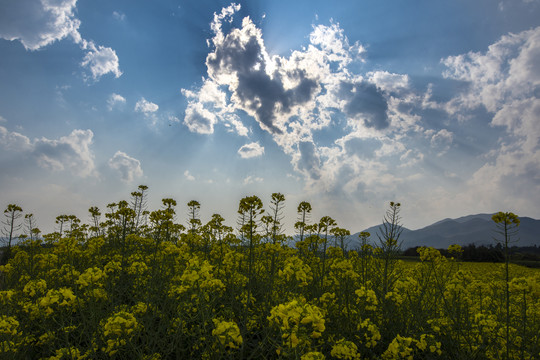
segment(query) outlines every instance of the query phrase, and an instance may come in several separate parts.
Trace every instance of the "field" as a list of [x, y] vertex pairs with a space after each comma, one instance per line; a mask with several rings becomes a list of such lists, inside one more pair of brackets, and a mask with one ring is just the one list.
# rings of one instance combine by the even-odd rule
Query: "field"
[[459, 262], [459, 246], [450, 249], [456, 258], [446, 258], [433, 248], [420, 248], [420, 262], [405, 262], [395, 258], [393, 238], [376, 245], [365, 233], [362, 247], [356, 251], [345, 251], [337, 245], [338, 235], [330, 237], [328, 228], [320, 228], [317, 233], [305, 232], [295, 249], [284, 245], [284, 237], [271, 232], [256, 232], [255, 221], [246, 221], [237, 236], [219, 221], [185, 231], [175, 226], [163, 211], [161, 219], [154, 215], [152, 225], [133, 232], [131, 219], [117, 215], [103, 233], [86, 236], [75, 229], [46, 236], [44, 240], [29, 239], [13, 248], [9, 263], [1, 267], [0, 308], [0, 359], [263, 359], [540, 359], [540, 271], [509, 264], [509, 282], [505, 280], [505, 264]]

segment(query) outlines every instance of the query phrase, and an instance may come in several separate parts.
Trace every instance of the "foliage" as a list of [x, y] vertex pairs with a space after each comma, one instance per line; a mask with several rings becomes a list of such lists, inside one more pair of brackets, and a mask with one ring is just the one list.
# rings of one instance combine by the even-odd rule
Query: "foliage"
[[174, 199], [164, 199], [162, 209], [146, 212], [146, 188], [140, 188], [131, 201], [110, 204], [103, 222], [98, 208], [90, 208], [89, 227], [69, 215], [59, 217], [58, 232], [26, 239], [13, 247], [10, 261], [0, 268], [0, 359], [242, 359], [246, 358], [295, 359], [520, 359], [538, 358], [540, 350], [540, 275], [538, 271], [509, 264], [507, 282], [504, 265], [487, 263], [475, 264], [460, 262], [461, 247], [455, 245], [448, 249], [448, 258], [433, 248], [417, 248], [420, 262], [404, 262], [394, 257], [399, 230], [396, 203], [390, 205], [388, 229], [381, 232], [378, 245], [372, 242], [369, 233], [360, 234], [361, 248], [348, 251], [339, 238], [347, 235], [331, 217], [324, 217], [316, 224], [308, 224], [311, 208], [307, 202], [299, 208], [299, 240], [295, 247], [288, 246], [281, 233], [283, 197], [275, 195], [266, 221], [261, 200], [254, 195], [240, 200], [237, 235], [216, 213], [206, 225], [200, 222], [198, 201], [189, 202], [186, 228], [177, 222]]

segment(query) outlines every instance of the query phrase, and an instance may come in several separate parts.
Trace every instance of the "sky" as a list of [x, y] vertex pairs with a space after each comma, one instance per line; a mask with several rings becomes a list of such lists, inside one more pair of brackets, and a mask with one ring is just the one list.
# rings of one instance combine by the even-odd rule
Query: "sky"
[[0, 7], [0, 208], [14, 202], [36, 217], [38, 227], [45, 233], [54, 231], [56, 215], [73, 214], [88, 223], [88, 207], [97, 206], [105, 213], [107, 204], [128, 199], [141, 183], [148, 186], [148, 209], [160, 209], [162, 197], [177, 200], [177, 222], [186, 223], [188, 201], [199, 200], [201, 221], [208, 222], [214, 213], [222, 214], [228, 226], [236, 225], [238, 204], [244, 196], [259, 195], [268, 210], [272, 192], [285, 194], [285, 229], [292, 234], [298, 203], [308, 201], [312, 206], [312, 223], [327, 215], [352, 233], [380, 223], [390, 201], [401, 202], [402, 225], [413, 230], [440, 220], [472, 214], [511, 211], [521, 216], [540, 218], [540, 0], [377, 1], [373, 0], [227, 1], [209, 0], [1, 0]]

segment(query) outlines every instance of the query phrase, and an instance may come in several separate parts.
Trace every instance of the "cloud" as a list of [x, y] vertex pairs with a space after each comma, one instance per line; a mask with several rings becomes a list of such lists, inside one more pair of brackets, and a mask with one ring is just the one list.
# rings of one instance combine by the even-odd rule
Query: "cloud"
[[85, 43], [84, 49], [88, 49], [81, 64], [81, 66], [89, 69], [92, 75], [92, 80], [98, 80], [102, 76], [112, 72], [116, 78], [121, 77], [122, 73], [119, 67], [119, 59], [114, 50], [109, 47], [99, 46], [101, 45], [96, 46], [93, 42], [82, 41]]
[[187, 169], [184, 173], [185, 178], [190, 181], [195, 181], [195, 177], [192, 175], [190, 173]]
[[190, 131], [201, 134], [210, 134], [214, 132], [214, 126], [217, 122], [217, 118], [215, 114], [209, 110], [204, 107], [201, 103], [198, 102], [188, 103], [188, 106], [185, 112], [184, 123]]
[[76, 16], [76, 10], [77, 0], [22, 0], [18, 1], [9, 1], [3, 5], [0, 14], [0, 38], [12, 41], [19, 40], [26, 50], [35, 51], [69, 37], [86, 52], [80, 66], [89, 69], [93, 80], [97, 81], [102, 76], [112, 72], [117, 78], [123, 74], [119, 68], [119, 61], [115, 51], [109, 47], [94, 44], [94, 42], [85, 40], [79, 32], [81, 22]]
[[214, 51], [207, 56], [206, 62], [209, 78], [219, 85], [227, 87], [231, 94], [231, 98], [235, 105], [254, 117], [264, 129], [274, 133], [279, 133], [283, 131], [279, 123], [282, 114], [288, 114], [296, 106], [301, 105], [310, 99], [317, 86], [316, 81], [308, 77], [305, 69], [296, 69], [288, 74], [280, 72], [277, 66], [279, 58], [270, 59], [263, 42], [261, 32], [247, 16], [243, 21], [241, 29], [234, 29], [225, 35], [221, 32], [220, 27], [214, 26], [216, 33], [213, 39]]
[[[221, 123], [231, 131], [246, 136], [249, 132], [240, 119], [246, 114], [256, 120], [259, 126], [266, 131], [291, 159], [291, 163], [296, 171], [304, 176], [306, 186], [314, 191], [339, 191], [340, 185], [349, 184], [343, 188], [354, 192], [360, 184], [358, 179], [366, 168], [371, 168], [370, 177], [383, 176], [387, 168], [364, 162], [362, 166], [355, 165], [359, 154], [345, 151], [343, 145], [356, 139], [377, 139], [373, 143], [378, 145], [364, 161], [377, 162], [393, 153], [397, 167], [401, 155], [406, 154], [407, 148], [399, 143], [403, 132], [424, 130], [418, 125], [419, 118], [404, 106], [419, 101], [411, 92], [408, 76], [384, 71], [373, 71], [363, 75], [355, 74], [348, 66], [364, 62], [365, 48], [357, 42], [351, 43], [337, 23], [315, 25], [309, 37], [309, 45], [299, 50], [292, 51], [288, 57], [270, 54], [266, 49], [262, 32], [249, 17], [243, 18], [239, 26], [235, 26], [234, 18], [241, 6], [234, 4], [215, 14], [211, 27], [214, 36], [207, 41], [210, 49], [206, 59], [207, 75], [198, 89], [182, 90], [183, 95], [188, 99], [184, 123], [193, 133], [212, 134], [216, 125]], [[243, 156], [253, 153], [253, 148], [245, 145], [238, 152]], [[325, 146], [315, 139], [315, 134], [324, 133]], [[336, 118], [343, 117], [344, 121], [337, 125]]]
[[424, 159], [424, 155], [420, 152], [416, 150], [410, 149], [408, 149], [405, 153], [400, 156], [400, 160], [401, 162], [400, 167], [406, 167], [414, 165], [420, 162]]
[[8, 131], [4, 126], [0, 126], [0, 144], [7, 150], [24, 153], [33, 150], [33, 145], [29, 138], [17, 132], [12, 132]]
[[133, 181], [136, 178], [143, 176], [143, 171], [141, 167], [140, 161], [132, 157], [121, 151], [117, 151], [113, 157], [108, 161], [109, 167], [119, 172], [121, 176], [121, 180], [124, 182], [129, 183]]
[[448, 109], [455, 112], [482, 106], [489, 112], [496, 112], [508, 103], [508, 99], [528, 98], [530, 94], [537, 90], [540, 85], [540, 66], [536, 60], [540, 53], [540, 27], [515, 34], [504, 35], [495, 43], [489, 46], [488, 51], [484, 53], [478, 52], [472, 52], [456, 56], [451, 56], [441, 61], [448, 68], [443, 74], [448, 78], [469, 82], [470, 86], [469, 91], [463, 93], [452, 101]]
[[156, 104], [146, 100], [143, 96], [136, 104], [134, 109], [136, 112], [140, 112], [146, 115], [148, 115], [157, 112], [159, 108], [160, 107]]
[[383, 94], [375, 84], [365, 82], [353, 83], [341, 82], [340, 96], [345, 102], [344, 111], [351, 119], [360, 119], [367, 128], [372, 127], [379, 130], [389, 127], [389, 120], [387, 114], [388, 106], [387, 101]]
[[264, 181], [264, 179], [259, 177], [253, 177], [250, 175], [251, 176], [247, 176], [243, 181], [243, 185], [246, 185], [256, 183], [260, 183]]
[[348, 39], [344, 34], [344, 32], [337, 23], [333, 23], [329, 26], [321, 25], [314, 26], [314, 29], [310, 35], [310, 43], [320, 47], [322, 51], [326, 54], [329, 61], [333, 63], [337, 63], [340, 69], [343, 70], [357, 57], [361, 57], [366, 50], [363, 46], [357, 43], [350, 45]]
[[167, 118], [169, 122], [169, 126], [170, 125], [173, 123], [180, 123], [180, 119], [177, 117], [173, 115], [168, 114]]
[[126, 99], [122, 96], [118, 94], [114, 93], [112, 93], [109, 97], [107, 101], [109, 111], [110, 110], [112, 110], [115, 106], [124, 104], [126, 103]]
[[[540, 128], [537, 121], [540, 116], [540, 101], [538, 94], [540, 87], [540, 65], [537, 60], [540, 55], [540, 27], [518, 33], [504, 35], [484, 52], [474, 52], [446, 58], [441, 61], [447, 67], [444, 76], [465, 82], [470, 86], [444, 106], [449, 113], [460, 115], [466, 120], [466, 114], [479, 108], [485, 109], [491, 116], [491, 126], [503, 128], [505, 132], [498, 140], [498, 147], [487, 153], [487, 162], [477, 170], [467, 182], [470, 190], [463, 196], [475, 199], [484, 199], [498, 206], [506, 204], [519, 204], [524, 208], [533, 208], [537, 205], [529, 194], [540, 192]], [[496, 198], [491, 194], [497, 194]]]
[[10, 41], [19, 40], [27, 50], [38, 50], [57, 41], [61, 40], [69, 36], [76, 38], [80, 37], [78, 30], [80, 24], [80, 20], [76, 18], [75, 14], [77, 0], [23, 0], [19, 1], [10, 1], [4, 4], [0, 13], [0, 37]]
[[298, 152], [293, 160], [297, 171], [304, 173], [310, 178], [316, 180], [320, 178], [320, 164], [320, 159], [318, 154], [317, 149], [314, 143], [309, 141], [303, 141], [298, 144]]
[[244, 126], [242, 122], [236, 114], [229, 114], [226, 118], [227, 123], [225, 123], [225, 127], [227, 127], [231, 128], [230, 132], [236, 132], [238, 135], [243, 136], [248, 136], [249, 132], [248, 128]]
[[214, 35], [208, 42], [212, 49], [206, 58], [207, 76], [198, 90], [181, 90], [189, 101], [184, 121], [191, 131], [210, 134], [218, 122], [228, 122], [230, 128], [234, 125], [238, 134], [246, 135], [247, 130], [242, 123], [231, 121], [229, 115], [241, 112], [253, 117], [263, 129], [274, 135], [276, 142], [292, 155], [300, 141], [310, 141], [312, 137], [311, 131], [327, 128], [336, 109], [345, 113], [353, 126], [382, 130], [389, 126], [388, 103], [390, 92], [402, 91], [408, 87], [408, 76], [383, 71], [371, 72], [367, 78], [351, 73], [347, 66], [356, 61], [364, 61], [365, 48], [357, 42], [351, 45], [338, 23], [313, 26], [309, 46], [300, 51], [293, 51], [288, 58], [269, 54], [266, 49], [261, 31], [248, 16], [242, 20], [240, 27], [234, 27], [226, 33], [222, 30], [225, 22], [232, 23], [234, 16], [241, 6], [234, 4], [215, 14], [211, 27]]
[[446, 129], [441, 129], [441, 130], [432, 135], [431, 138], [430, 142], [432, 147], [437, 148], [441, 148], [443, 152], [444, 151], [448, 150], [448, 149], [451, 145], [453, 141], [453, 133], [449, 131]]
[[90, 130], [82, 130], [78, 129], [74, 130], [67, 136], [60, 137], [59, 139], [48, 139], [44, 137], [32, 141], [26, 136], [16, 132], [11, 132], [4, 127], [0, 126], [0, 145], [9, 151], [15, 152], [20, 155], [26, 155], [35, 160], [40, 167], [56, 171], [70, 170], [72, 174], [81, 177], [97, 176], [94, 161], [94, 155], [91, 149], [93, 141], [93, 132]]
[[448, 68], [444, 75], [450, 78], [468, 82], [470, 86], [468, 91], [462, 93], [451, 101], [447, 108], [449, 112], [454, 113], [465, 112], [482, 106], [489, 112], [494, 114], [491, 124], [495, 126], [505, 126], [508, 132], [521, 139], [524, 146], [523, 150], [530, 150], [537, 146], [540, 136], [540, 132], [536, 118], [539, 108], [538, 92], [540, 88], [540, 65], [537, 60], [540, 55], [540, 27], [515, 34], [507, 34], [489, 47], [486, 53], [472, 52], [462, 55], [445, 58], [442, 62]]
[[264, 147], [263, 147], [257, 142], [251, 142], [253, 143], [246, 144], [241, 147], [238, 151], [238, 154], [243, 158], [250, 158], [262, 156], [264, 153]]
[[94, 157], [93, 153], [90, 149], [93, 139], [93, 132], [90, 130], [81, 130], [75, 129], [70, 135], [62, 137], [57, 140], [52, 140], [45, 138], [37, 139], [34, 143], [33, 155], [37, 157], [40, 166], [54, 170], [63, 170], [68, 167], [74, 174], [81, 177], [87, 177], [92, 175], [96, 175], [94, 161]]
[[383, 91], [390, 92], [399, 92], [405, 89], [409, 89], [409, 76], [407, 75], [390, 73], [386, 71], [375, 71], [365, 74], [368, 76], [369, 82], [374, 84]]
[[124, 21], [126, 17], [125, 13], [118, 11], [113, 11], [113, 17], [118, 20], [120, 21]]

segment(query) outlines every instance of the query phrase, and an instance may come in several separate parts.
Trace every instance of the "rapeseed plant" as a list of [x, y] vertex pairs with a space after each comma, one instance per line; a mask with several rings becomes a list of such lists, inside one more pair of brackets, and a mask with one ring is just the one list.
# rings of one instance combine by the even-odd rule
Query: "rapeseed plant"
[[70, 229], [68, 216], [62, 232], [46, 236], [44, 240], [31, 239], [12, 247], [9, 262], [0, 267], [0, 359], [77, 359], [130, 358], [150, 360], [188, 358], [224, 359], [263, 358], [317, 360], [328, 358], [343, 359], [466, 359], [540, 359], [540, 275], [539, 271], [513, 265], [475, 264], [460, 262], [460, 247], [454, 244], [448, 249], [452, 258], [445, 258], [438, 249], [419, 248], [420, 263], [406, 263], [395, 258], [397, 227], [380, 234], [385, 246], [370, 243], [370, 234], [362, 233], [360, 249], [347, 251], [345, 247], [327, 247], [338, 242], [330, 234], [347, 234], [343, 231], [329, 231], [333, 223], [326, 219], [324, 226], [308, 224], [309, 204], [299, 207], [299, 242], [296, 248], [280, 234], [275, 209], [262, 227], [257, 216], [262, 214], [258, 200], [252, 197], [255, 213], [249, 207], [241, 208], [244, 221], [237, 237], [216, 213], [209, 224], [202, 224], [196, 212], [190, 212], [190, 221], [185, 228], [176, 223], [171, 199], [146, 222], [137, 194], [133, 211], [126, 211], [126, 203], [111, 204], [104, 223], [98, 219], [99, 209], [92, 210], [93, 228], [85, 234], [81, 227]]

